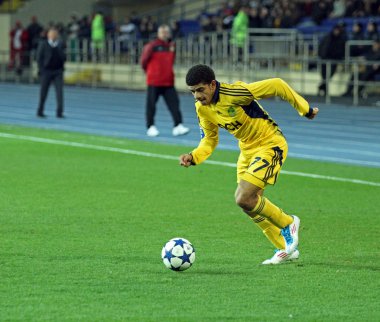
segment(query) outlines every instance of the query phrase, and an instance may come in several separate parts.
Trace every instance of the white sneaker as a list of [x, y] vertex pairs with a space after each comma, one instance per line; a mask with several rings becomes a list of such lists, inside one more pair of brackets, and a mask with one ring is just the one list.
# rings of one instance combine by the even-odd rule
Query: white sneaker
[[147, 135], [150, 137], [155, 137], [159, 135], [159, 132], [157, 128], [155, 127], [157, 126], [152, 125], [152, 127], [151, 125], [147, 131]]
[[299, 258], [299, 251], [296, 249], [294, 252], [289, 255], [286, 251], [282, 250], [276, 250], [274, 255], [273, 257], [262, 262], [263, 265], [275, 265], [280, 264], [291, 261], [296, 260]]
[[189, 128], [188, 128], [184, 126], [181, 123], [179, 124], [173, 128], [172, 132], [173, 136], [178, 136], [187, 134], [189, 132]]
[[281, 235], [284, 237], [286, 246], [285, 251], [289, 254], [293, 253], [297, 247], [299, 242], [298, 234], [299, 232], [300, 223], [300, 219], [296, 216], [291, 216], [294, 218], [293, 223], [285, 227], [281, 230]]

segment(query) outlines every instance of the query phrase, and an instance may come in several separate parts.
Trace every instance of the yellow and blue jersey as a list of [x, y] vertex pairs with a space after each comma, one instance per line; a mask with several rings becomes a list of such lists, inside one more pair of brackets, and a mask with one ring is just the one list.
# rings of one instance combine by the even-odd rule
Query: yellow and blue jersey
[[237, 82], [233, 84], [221, 83], [217, 82], [216, 89], [212, 101], [209, 105], [202, 105], [199, 101], [195, 104], [201, 132], [201, 140], [197, 148], [192, 151], [194, 164], [199, 164], [208, 158], [218, 144], [218, 134], [219, 128], [225, 129], [238, 139], [241, 151], [254, 149], [263, 144], [273, 136], [279, 129], [277, 124], [262, 107], [257, 100], [274, 96], [278, 96], [287, 101], [303, 116], [310, 114], [312, 111], [307, 101], [293, 90], [286, 82], [278, 78], [274, 78], [252, 83]]

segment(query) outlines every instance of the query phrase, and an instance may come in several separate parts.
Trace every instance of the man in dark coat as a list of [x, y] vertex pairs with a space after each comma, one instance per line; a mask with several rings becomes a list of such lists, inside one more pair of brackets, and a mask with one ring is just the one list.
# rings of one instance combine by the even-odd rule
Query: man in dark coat
[[42, 31], [43, 31], [43, 27], [40, 25], [36, 16], [34, 16], [31, 18], [31, 22], [27, 28], [27, 30], [29, 37], [29, 51], [32, 51], [37, 49], [38, 45], [41, 35]]
[[59, 39], [58, 31], [54, 28], [50, 28], [47, 34], [47, 39], [40, 42], [37, 52], [37, 60], [41, 85], [39, 107], [38, 105], [37, 116], [43, 118], [47, 116], [44, 113], [44, 105], [48, 92], [49, 86], [53, 81], [56, 92], [57, 105], [56, 116], [59, 118], [63, 118], [63, 75], [65, 59], [63, 44]]
[[[319, 46], [318, 54], [321, 59], [330, 60], [343, 60], [345, 53], [345, 48], [346, 38], [345, 27], [342, 23], [335, 25], [332, 31], [323, 38]], [[327, 64], [322, 64], [321, 72], [322, 80], [321, 84], [319, 86], [319, 90], [318, 94], [322, 96], [326, 95], [327, 70]], [[336, 71], [337, 67], [337, 63], [333, 62], [331, 65], [331, 69], [330, 73], [329, 78], [332, 78]]]

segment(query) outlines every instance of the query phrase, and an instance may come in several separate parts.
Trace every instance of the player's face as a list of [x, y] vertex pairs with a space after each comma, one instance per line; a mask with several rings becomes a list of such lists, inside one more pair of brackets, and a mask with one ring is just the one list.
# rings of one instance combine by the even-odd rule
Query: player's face
[[209, 105], [212, 101], [212, 99], [214, 95], [216, 87], [216, 81], [214, 80], [209, 84], [205, 84], [201, 83], [193, 86], [189, 86], [189, 89], [192, 93], [197, 102], [198, 101], [203, 105]]

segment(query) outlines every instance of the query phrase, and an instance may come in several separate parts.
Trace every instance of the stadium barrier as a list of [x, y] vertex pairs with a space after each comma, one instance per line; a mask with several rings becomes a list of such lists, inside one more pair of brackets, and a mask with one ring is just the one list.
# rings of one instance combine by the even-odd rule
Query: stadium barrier
[[348, 66], [352, 60], [353, 59], [355, 59], [355, 56], [352, 55], [352, 49], [358, 46], [364, 47], [367, 49], [372, 46], [373, 42], [372, 40], [348, 40], [345, 45], [345, 64]]
[[[251, 29], [248, 36], [248, 40], [243, 48], [239, 48], [231, 44], [229, 32], [196, 34], [176, 40], [177, 52], [176, 63], [177, 87], [181, 90], [186, 90], [183, 80], [187, 69], [194, 64], [203, 63], [211, 65], [217, 71], [218, 79], [229, 82], [239, 79], [249, 82], [272, 77], [280, 77], [287, 81], [299, 92], [306, 95], [317, 95], [322, 66], [326, 64], [327, 80], [331, 77], [331, 65], [338, 64], [338, 71], [327, 84], [325, 100], [328, 104], [332, 97], [341, 96], [345, 91], [350, 80], [351, 73], [354, 73], [353, 86], [353, 105], [358, 104], [359, 98], [358, 87], [364, 83], [358, 80], [361, 66], [371, 64], [371, 62], [363, 62], [354, 57], [348, 56], [342, 61], [321, 60], [315, 56], [315, 44], [317, 36], [305, 38], [294, 30], [268, 29]], [[106, 40], [102, 49], [92, 49], [90, 40], [68, 40], [66, 47], [66, 53], [67, 59], [65, 77], [66, 84], [141, 89], [145, 88], [144, 75], [139, 65], [139, 60], [145, 41], [133, 39], [120, 41], [116, 38]], [[7, 68], [9, 52], [0, 52], [0, 81], [33, 82], [37, 81], [37, 68], [34, 58], [34, 53], [26, 53], [22, 59], [22, 70]], [[369, 89], [376, 89], [378, 82], [364, 82]], [[349, 53], [351, 46], [358, 44], [349, 41], [346, 48]]]

